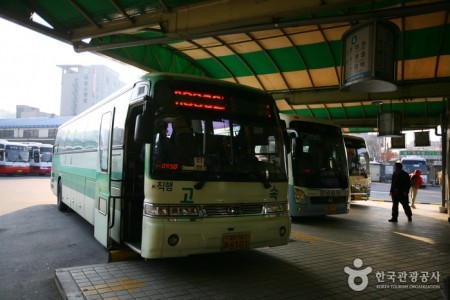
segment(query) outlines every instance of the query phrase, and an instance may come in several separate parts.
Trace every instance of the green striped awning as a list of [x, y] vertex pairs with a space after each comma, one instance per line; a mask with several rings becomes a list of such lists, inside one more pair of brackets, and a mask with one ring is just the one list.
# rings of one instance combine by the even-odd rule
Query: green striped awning
[[[0, 2], [0, 16], [73, 45], [76, 51], [93, 51], [133, 65], [145, 70], [200, 75], [238, 83], [262, 89], [274, 95], [281, 111], [334, 120], [338, 123], [353, 128], [372, 128], [378, 113], [393, 110], [402, 112], [408, 127], [427, 127], [438, 125], [447, 108], [447, 99], [450, 94], [450, 2], [446, 0], [401, 0], [367, 1], [345, 0], [315, 1], [279, 0], [251, 1], [222, 0], [218, 1], [194, 0], [129, 0], [115, 1], [61, 0], [56, 6], [52, 0], [27, 1], [19, 0]], [[344, 33], [355, 25], [374, 19], [389, 20], [399, 28], [395, 55], [397, 92], [383, 93], [349, 93], [340, 91], [343, 43], [341, 39]], [[52, 28], [45, 27], [30, 20], [29, 15], [37, 14], [49, 23]]]

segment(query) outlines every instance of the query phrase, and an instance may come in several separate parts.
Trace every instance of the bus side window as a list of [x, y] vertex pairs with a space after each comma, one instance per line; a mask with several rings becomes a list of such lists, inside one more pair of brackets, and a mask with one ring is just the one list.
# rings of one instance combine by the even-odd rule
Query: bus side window
[[111, 120], [111, 112], [106, 112], [108, 113], [103, 114], [101, 122], [100, 131], [99, 141], [100, 143], [100, 167], [101, 171], [106, 172], [108, 171], [108, 167], [109, 145], [110, 134]]
[[85, 128], [81, 127], [86, 124], [84, 123], [81, 123], [76, 125], [78, 126], [74, 129], [76, 130], [74, 134], [73, 143], [73, 150], [83, 150], [83, 145]]
[[128, 111], [128, 107], [131, 96], [132, 90], [131, 90], [119, 96], [117, 99], [116, 107], [114, 117], [113, 135], [113, 139], [112, 143], [113, 147], [122, 147], [124, 143], [125, 133], [125, 127], [126, 115]]
[[53, 153], [57, 153], [59, 149], [60, 140], [60, 136], [58, 133], [55, 138], [55, 141], [53, 147]]
[[67, 151], [72, 151], [73, 139], [73, 130], [70, 124], [67, 129], [67, 130], [64, 142], [64, 151], [69, 152]]
[[96, 150], [98, 146], [98, 118], [93, 117], [88, 120], [87, 121], [86, 128], [86, 132], [84, 138], [83, 144], [83, 148], [86, 150]]

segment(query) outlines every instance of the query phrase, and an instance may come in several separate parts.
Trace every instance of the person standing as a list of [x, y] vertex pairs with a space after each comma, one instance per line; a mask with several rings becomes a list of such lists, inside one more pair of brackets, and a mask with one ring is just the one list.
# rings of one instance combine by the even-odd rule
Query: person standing
[[442, 178], [443, 172], [441, 171], [440, 170], [437, 174], [438, 183], [441, 189], [442, 189], [442, 184], [443, 176]]
[[412, 222], [412, 213], [411, 209], [409, 205], [409, 198], [408, 194], [410, 189], [411, 183], [409, 175], [405, 170], [404, 172], [402, 163], [396, 162], [394, 172], [392, 178], [390, 190], [390, 196], [391, 194], [393, 204], [392, 209], [392, 218], [387, 221], [392, 222], [397, 222], [399, 213], [398, 209], [399, 203], [402, 204], [405, 213], [408, 218], [408, 222]]
[[415, 209], [415, 201], [417, 194], [418, 190], [422, 184], [423, 182], [423, 180], [421, 176], [421, 171], [417, 169], [411, 175], [410, 173], [411, 186], [410, 190], [411, 198], [411, 208]]

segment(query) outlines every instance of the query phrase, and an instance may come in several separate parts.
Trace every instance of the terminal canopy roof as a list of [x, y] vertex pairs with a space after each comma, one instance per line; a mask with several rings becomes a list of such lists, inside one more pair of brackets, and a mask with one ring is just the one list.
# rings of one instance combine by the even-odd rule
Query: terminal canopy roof
[[[446, 115], [448, 98], [450, 94], [450, 0], [393, 0], [389, 1], [337, 0], [265, 0], [261, 1], [251, 0], [103, 0], [99, 1], [83, 0], [16, 0], [0, 2], [0, 17], [72, 45], [77, 52], [91, 51], [119, 60], [145, 70], [200, 75], [234, 82], [262, 89], [273, 94], [281, 111], [331, 120], [353, 132], [376, 130], [378, 113], [400, 111], [403, 117], [403, 129], [431, 128], [441, 124]], [[352, 27], [374, 19], [389, 20], [399, 28], [395, 51], [397, 92], [360, 93], [340, 91], [343, 50], [342, 35]], [[43, 25], [34, 21], [37, 15], [49, 24]]]

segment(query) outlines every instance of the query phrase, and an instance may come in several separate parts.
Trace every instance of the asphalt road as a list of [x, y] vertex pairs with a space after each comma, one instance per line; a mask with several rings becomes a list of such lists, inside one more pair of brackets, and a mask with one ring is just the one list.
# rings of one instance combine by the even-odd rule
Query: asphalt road
[[[428, 185], [426, 188], [420, 188], [417, 195], [416, 199], [416, 203], [428, 204], [441, 205], [442, 201], [441, 190], [439, 186]], [[389, 195], [390, 183], [386, 183], [372, 182], [372, 188], [371, 193], [370, 200], [376, 200], [391, 201], [391, 197]]]
[[108, 252], [93, 238], [93, 227], [81, 218], [73, 213], [60, 213], [56, 207], [56, 198], [50, 190], [50, 177], [16, 177], [0, 177], [0, 299], [4, 300], [29, 299], [60, 299], [60, 295], [55, 282], [55, 269], [84, 265], [104, 263], [108, 262]]

